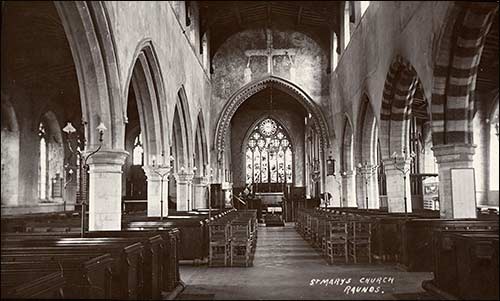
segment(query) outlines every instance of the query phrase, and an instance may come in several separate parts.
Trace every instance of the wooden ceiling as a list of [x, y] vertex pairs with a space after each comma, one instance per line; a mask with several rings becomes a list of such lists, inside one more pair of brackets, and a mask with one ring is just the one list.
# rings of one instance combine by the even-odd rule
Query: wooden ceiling
[[206, 31], [210, 30], [211, 40], [212, 55], [216, 53], [218, 48], [222, 45], [227, 38], [240, 31], [250, 28], [275, 27], [283, 29], [290, 29], [302, 32], [309, 35], [317, 41], [320, 45], [328, 50], [329, 46], [330, 30], [339, 31], [339, 14], [341, 1], [200, 1], [200, 8], [201, 28], [202, 36]]
[[482, 94], [488, 94], [494, 92], [498, 93], [499, 83], [499, 33], [498, 10], [490, 29], [487, 35], [481, 57], [480, 63], [478, 69], [478, 73], [476, 83], [476, 91]]

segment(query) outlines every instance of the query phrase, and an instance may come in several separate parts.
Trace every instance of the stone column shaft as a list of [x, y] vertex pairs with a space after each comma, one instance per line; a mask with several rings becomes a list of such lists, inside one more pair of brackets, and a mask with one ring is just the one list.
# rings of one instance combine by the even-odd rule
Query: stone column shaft
[[[169, 172], [170, 168], [166, 167], [161, 167], [143, 166], [147, 179], [147, 183], [148, 187], [147, 191], [147, 213], [148, 217], [161, 217], [163, 213], [163, 217], [168, 217], [168, 180]], [[163, 212], [161, 204], [163, 199]], [[162, 192], [162, 181], [163, 183], [163, 195]], [[162, 179], [162, 174], [163, 176], [163, 182]]]
[[[404, 180], [404, 176], [402, 171], [398, 170], [398, 168], [402, 170], [409, 170], [410, 166], [410, 159], [398, 159], [395, 164], [394, 159], [386, 159], [384, 162], [386, 176], [387, 186], [388, 211], [396, 213], [411, 213], [412, 211], [411, 191], [410, 180], [410, 172], [406, 173], [406, 183]], [[405, 205], [404, 198], [406, 194], [406, 212], [405, 209]]]
[[175, 175], [176, 179], [177, 189], [177, 211], [188, 211], [193, 209], [190, 203], [192, 200], [192, 181], [194, 174], [192, 173], [187, 173], [178, 173]]
[[343, 194], [343, 202], [344, 202], [343, 206], [346, 207], [357, 207], [356, 194], [356, 189], [355, 174], [352, 170], [345, 173], [347, 174], [343, 176], [343, 190], [342, 188]]
[[[454, 216], [453, 209], [454, 203], [452, 197], [451, 169], [458, 168], [473, 168], [473, 157], [476, 146], [471, 144], [462, 144], [458, 145], [439, 145], [432, 148], [433, 152], [438, 164], [439, 186], [440, 210], [440, 217], [449, 219], [454, 218], [476, 218], [476, 212], [472, 213], [468, 216]], [[474, 183], [471, 183], [470, 187], [474, 188]], [[473, 198], [470, 202], [474, 202]]]
[[193, 178], [193, 190], [194, 200], [193, 198], [194, 208], [192, 209], [207, 209], [208, 207], [208, 201], [207, 197], [208, 197], [207, 191], [208, 187], [208, 181], [207, 177], [202, 177], [198, 176]]
[[122, 188], [122, 166], [128, 153], [124, 151], [101, 150], [88, 159], [89, 168], [89, 231], [121, 230]]

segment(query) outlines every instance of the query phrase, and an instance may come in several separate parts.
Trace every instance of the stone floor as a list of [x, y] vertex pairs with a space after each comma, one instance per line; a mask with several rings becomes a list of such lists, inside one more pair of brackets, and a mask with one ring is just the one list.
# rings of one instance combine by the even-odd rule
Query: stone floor
[[[206, 266], [181, 266], [181, 276], [187, 287], [180, 295], [178, 299], [283, 299], [291, 300], [306, 299], [387, 299], [391, 300], [404, 299], [432, 299], [425, 295], [421, 285], [421, 281], [432, 278], [432, 273], [411, 273], [405, 272], [392, 265], [367, 264], [349, 265], [329, 265], [295, 230], [293, 224], [288, 224], [284, 227], [267, 227], [259, 226], [257, 245], [253, 267], [245, 268], [210, 268]], [[387, 283], [378, 283], [366, 284], [367, 279]], [[365, 287], [365, 292], [359, 290]]]

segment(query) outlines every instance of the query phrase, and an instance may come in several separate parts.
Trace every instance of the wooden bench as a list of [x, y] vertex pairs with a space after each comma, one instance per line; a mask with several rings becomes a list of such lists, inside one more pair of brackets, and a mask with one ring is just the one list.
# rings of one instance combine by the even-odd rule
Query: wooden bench
[[488, 220], [466, 219], [413, 219], [405, 222], [405, 233], [403, 239], [403, 257], [401, 262], [408, 271], [428, 272], [432, 272], [434, 268], [434, 256], [433, 239], [434, 231], [452, 231], [473, 233], [471, 232], [498, 231], [499, 227], [498, 221]]
[[[68, 298], [106, 299], [112, 297], [112, 288], [110, 271], [113, 260], [109, 254], [102, 255], [91, 259], [87, 258], [93, 256], [75, 256], [67, 257], [63, 260], [57, 258], [55, 254], [53, 259], [46, 259], [36, 254], [30, 254], [26, 251], [21, 260], [19, 257], [12, 260], [3, 261], [7, 258], [2, 256], [2, 296], [5, 291], [7, 298], [23, 295], [31, 295], [35, 288], [44, 289], [51, 294], [56, 294], [52, 298], [58, 296]], [[44, 278], [47, 273], [55, 273], [60, 275], [64, 279], [62, 280], [55, 276]], [[26, 286], [20, 283], [26, 283], [27, 280], [33, 280], [31, 284]], [[61, 287], [55, 290], [55, 283], [60, 283]], [[46, 288], [42, 287], [48, 284]]]
[[[45, 271], [43, 276], [38, 277], [39, 275], [30, 271], [22, 273], [16, 273], [15, 276], [22, 284], [10, 289], [2, 283], [2, 289], [1, 298], [3, 299], [7, 298], [22, 299], [60, 299], [64, 298], [64, 294], [63, 290], [66, 283], [65, 279], [60, 271], [52, 272]], [[2, 265], [2, 277], [9, 277], [4, 272], [4, 268]], [[34, 277], [36, 278], [32, 280], [27, 280]], [[13, 272], [9, 273], [13, 275]]]
[[74, 266], [75, 260], [85, 261], [96, 257], [97, 256], [109, 253], [113, 259], [112, 270], [112, 286], [111, 295], [113, 298], [128, 299], [136, 299], [141, 296], [143, 289], [143, 245], [137, 242], [131, 244], [129, 239], [103, 238], [87, 238], [83, 239], [77, 238], [55, 238], [57, 239], [11, 240], [2, 240], [2, 262], [58, 262], [64, 267], [69, 267]]
[[462, 233], [459, 231], [437, 231], [434, 237], [435, 249], [435, 254], [434, 279], [422, 283], [423, 288], [446, 299], [463, 299], [468, 300], [487, 299], [498, 300], [499, 296], [498, 238], [499, 238], [498, 232], [489, 232]]

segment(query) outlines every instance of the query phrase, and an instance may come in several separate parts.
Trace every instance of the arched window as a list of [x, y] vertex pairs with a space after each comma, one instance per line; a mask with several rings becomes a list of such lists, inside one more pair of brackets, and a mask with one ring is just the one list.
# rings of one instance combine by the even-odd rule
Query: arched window
[[39, 143], [39, 151], [40, 155], [39, 164], [39, 198], [44, 200], [47, 199], [47, 189], [48, 177], [47, 164], [48, 159], [47, 148], [46, 131], [43, 123], [39, 123], [39, 129], [38, 134], [40, 138]]
[[140, 134], [135, 138], [134, 142], [133, 153], [133, 165], [138, 165], [142, 166], [144, 163], [144, 153], [142, 141], [142, 133], [138, 133]]
[[282, 126], [274, 120], [270, 118], [266, 118], [256, 125], [249, 136], [246, 148], [246, 183], [292, 183], [293, 161], [293, 152], [291, 143], [289, 138]]

